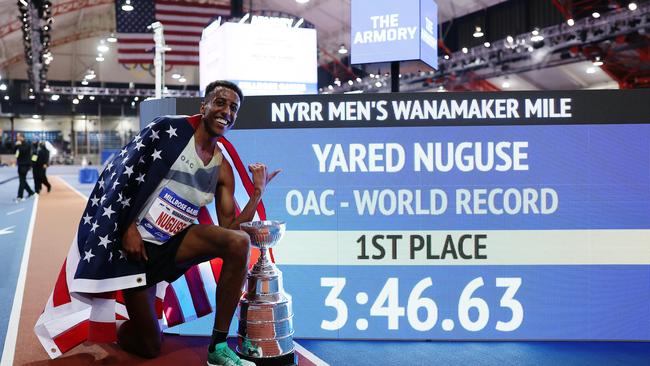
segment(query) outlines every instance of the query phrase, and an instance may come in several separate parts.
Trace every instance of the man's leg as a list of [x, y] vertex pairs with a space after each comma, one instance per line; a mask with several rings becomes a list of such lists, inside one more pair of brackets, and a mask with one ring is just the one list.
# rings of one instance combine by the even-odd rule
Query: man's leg
[[41, 185], [41, 178], [40, 169], [37, 167], [33, 167], [33, 174], [34, 186], [34, 190], [36, 193], [40, 193]]
[[129, 320], [123, 323], [118, 332], [118, 344], [125, 350], [129, 352], [145, 358], [154, 358], [159, 355], [161, 346], [161, 334], [154, 307], [156, 286], [146, 289], [132, 289], [123, 291], [125, 303], [129, 316]]
[[41, 168], [41, 180], [43, 184], [47, 187], [47, 191], [50, 192], [51, 190], [51, 185], [48, 180], [47, 177], [46, 172], [46, 168]]
[[242, 231], [225, 229], [214, 225], [194, 225], [187, 232], [176, 254], [176, 263], [193, 262], [203, 259], [211, 259], [217, 257], [224, 259], [219, 280], [217, 285], [216, 302], [216, 312], [214, 329], [227, 333], [240, 297], [243, 284], [246, 277], [250, 243], [250, 239], [247, 234]]

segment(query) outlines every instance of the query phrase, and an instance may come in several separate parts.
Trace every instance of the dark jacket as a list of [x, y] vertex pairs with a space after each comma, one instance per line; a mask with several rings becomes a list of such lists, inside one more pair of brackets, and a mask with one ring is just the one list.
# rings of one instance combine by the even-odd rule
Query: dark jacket
[[46, 164], [50, 165], [49, 164], [50, 155], [49, 150], [44, 146], [40, 146], [40, 144], [36, 151], [37, 159], [37, 160], [33, 162], [33, 166], [38, 167], [42, 167]]
[[26, 165], [31, 166], [32, 162], [31, 160], [32, 150], [30, 144], [24, 142], [16, 146], [16, 151], [18, 152], [17, 157], [17, 165], [21, 166], [25, 166]]

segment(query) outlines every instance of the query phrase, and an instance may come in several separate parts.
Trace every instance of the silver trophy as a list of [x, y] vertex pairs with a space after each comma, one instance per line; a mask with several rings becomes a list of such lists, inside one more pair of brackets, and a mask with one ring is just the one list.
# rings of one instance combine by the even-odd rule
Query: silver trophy
[[291, 296], [283, 290], [282, 273], [269, 258], [267, 250], [277, 244], [284, 234], [285, 230], [285, 223], [281, 221], [254, 221], [241, 224], [241, 229], [250, 235], [251, 245], [260, 249], [260, 257], [248, 274], [246, 291], [240, 300], [238, 312], [239, 323], [237, 352], [242, 358], [255, 362], [257, 366], [276, 365], [296, 365], [293, 341], [293, 317]]

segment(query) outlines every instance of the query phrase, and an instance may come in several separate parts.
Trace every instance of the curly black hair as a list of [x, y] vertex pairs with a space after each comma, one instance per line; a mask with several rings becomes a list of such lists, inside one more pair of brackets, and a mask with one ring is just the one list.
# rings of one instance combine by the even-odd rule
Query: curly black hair
[[240, 99], [240, 103], [243, 102], [244, 97], [243, 93], [239, 87], [235, 84], [229, 81], [225, 80], [216, 80], [207, 85], [205, 92], [204, 102], [209, 102], [211, 97], [211, 93], [218, 87], [223, 87], [228, 88], [236, 92]]

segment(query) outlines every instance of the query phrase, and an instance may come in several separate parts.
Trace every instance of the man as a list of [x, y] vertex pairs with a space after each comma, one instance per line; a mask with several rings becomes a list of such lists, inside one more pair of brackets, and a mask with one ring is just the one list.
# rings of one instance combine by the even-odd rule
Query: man
[[[206, 86], [206, 94], [198, 115], [190, 117], [159, 117], [142, 130], [107, 166], [93, 190], [72, 248], [62, 271], [63, 286], [56, 286], [52, 298], [36, 325], [35, 331], [50, 356], [55, 357], [68, 350], [61, 348], [53, 335], [61, 332], [61, 324], [66, 318], [79, 320], [65, 303], [79, 298], [78, 306], [93, 304], [90, 310], [90, 326], [96, 325], [100, 316], [108, 315], [108, 321], [114, 322], [121, 310], [116, 306], [112, 315], [110, 310], [95, 311], [95, 303], [100, 305], [115, 297], [108, 292], [121, 290], [129, 318], [117, 330], [117, 343], [127, 351], [150, 359], [160, 353], [161, 335], [155, 308], [156, 284], [161, 281], [172, 282], [193, 265], [217, 257], [224, 259], [217, 286], [215, 320], [211, 342], [208, 349], [208, 365], [249, 365], [253, 363], [241, 359], [226, 345], [226, 336], [240, 296], [247, 269], [250, 238], [238, 228], [241, 223], [252, 220], [266, 186], [280, 171], [268, 174], [265, 165], [257, 163], [249, 165], [253, 188], [249, 201], [236, 217], [233, 170], [217, 146], [217, 139], [233, 127], [244, 95], [235, 84], [225, 81], [216, 81]], [[214, 197], [219, 226], [194, 224], [201, 208], [211, 202]], [[68, 290], [71, 296], [55, 300], [58, 288]], [[50, 303], [64, 303], [56, 312], [50, 312]], [[94, 293], [93, 299], [83, 293]], [[89, 329], [87, 339], [93, 338]]]
[[26, 190], [28, 194], [28, 198], [33, 196], [34, 192], [27, 182], [26, 176], [30, 169], [32, 161], [31, 160], [31, 148], [29, 144], [25, 142], [24, 136], [18, 132], [17, 137], [15, 154], [18, 168], [19, 184], [16, 201], [16, 202], [23, 201], [23, 191]]
[[49, 162], [50, 155], [49, 151], [46, 147], [45, 142], [41, 141], [42, 142], [35, 141], [33, 145], [34, 145], [32, 152], [32, 162], [34, 185], [34, 189], [36, 193], [40, 193], [42, 185], [46, 185], [48, 194], [51, 190], [51, 185], [48, 180], [46, 174], [46, 170], [48, 166]]

